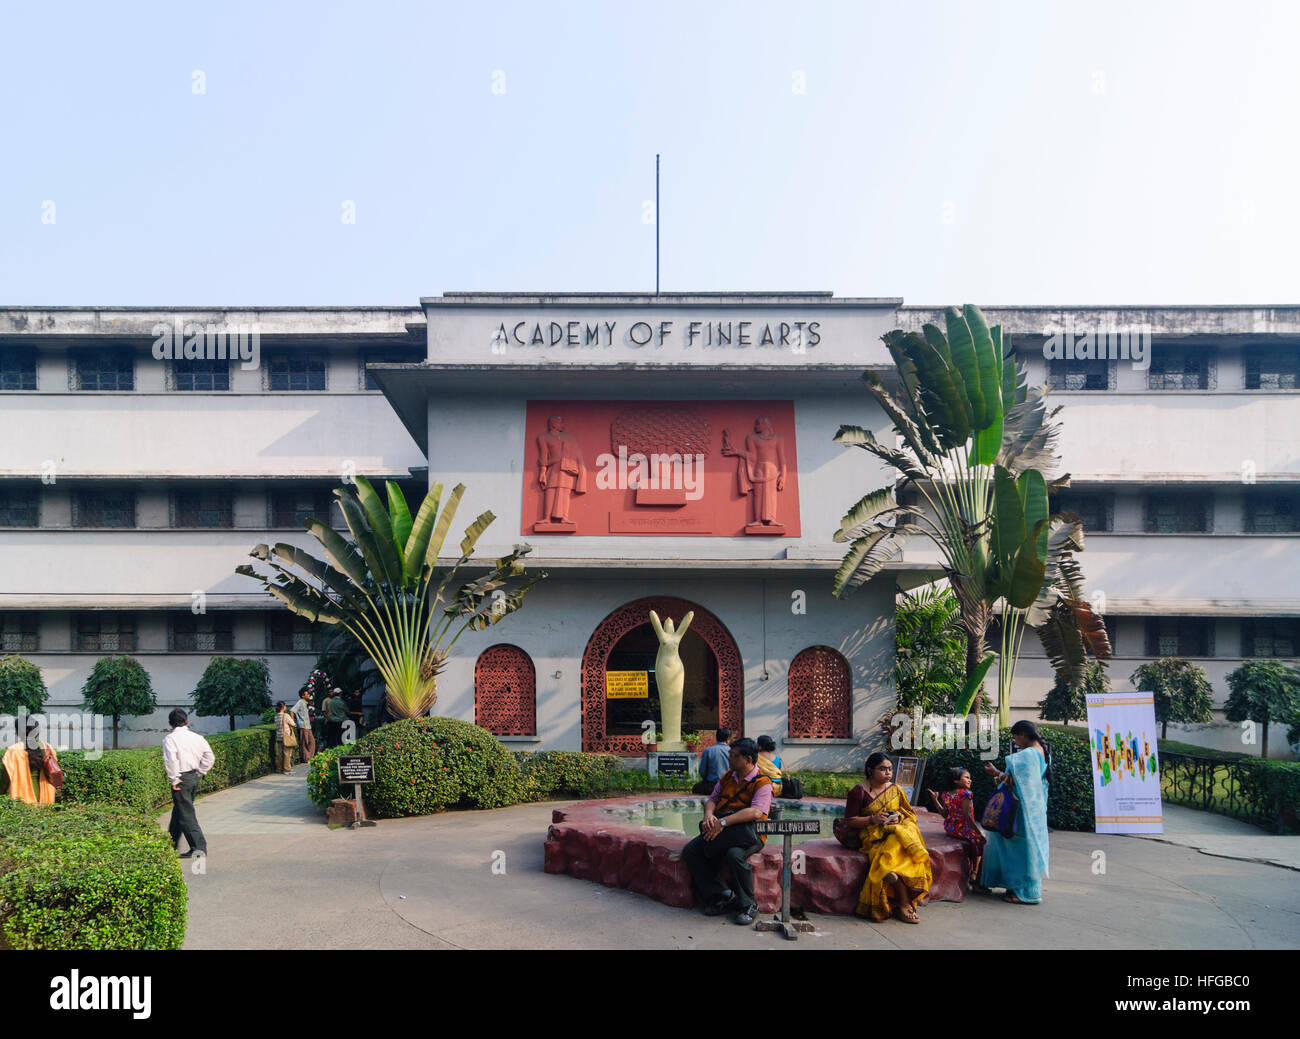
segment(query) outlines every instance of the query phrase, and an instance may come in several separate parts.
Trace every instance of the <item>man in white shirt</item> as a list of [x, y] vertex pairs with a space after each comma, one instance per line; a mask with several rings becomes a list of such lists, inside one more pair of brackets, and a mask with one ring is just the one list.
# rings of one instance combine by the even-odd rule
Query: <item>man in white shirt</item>
[[206, 842], [195, 813], [194, 800], [201, 778], [214, 764], [214, 755], [206, 739], [188, 729], [188, 717], [184, 710], [176, 708], [169, 713], [169, 722], [174, 728], [163, 740], [164, 766], [172, 789], [173, 807], [169, 828], [174, 846], [178, 848], [181, 835], [186, 836], [190, 850], [180, 854], [181, 859], [191, 857], [196, 851], [202, 856], [207, 856]]

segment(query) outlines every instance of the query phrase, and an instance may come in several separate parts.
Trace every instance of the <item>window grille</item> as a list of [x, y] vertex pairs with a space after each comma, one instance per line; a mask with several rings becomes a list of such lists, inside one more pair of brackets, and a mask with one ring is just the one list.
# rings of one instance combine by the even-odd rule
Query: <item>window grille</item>
[[71, 389], [79, 391], [117, 391], [134, 389], [134, 359], [128, 351], [100, 349], [75, 351], [70, 359]]
[[1153, 533], [1171, 533], [1208, 532], [1212, 530], [1211, 512], [1212, 503], [1208, 496], [1176, 495], [1152, 495], [1146, 500], [1144, 530]]
[[321, 646], [319, 625], [314, 625], [298, 615], [287, 613], [273, 614], [267, 618], [267, 637], [269, 650], [277, 652], [286, 652], [319, 653]]
[[3, 347], [0, 351], [0, 390], [9, 391], [37, 390], [36, 350], [23, 348]]
[[30, 653], [39, 651], [40, 635], [40, 623], [39, 614], [32, 612], [0, 612], [0, 651], [7, 653]]
[[1163, 657], [1203, 658], [1215, 656], [1213, 622], [1204, 618], [1152, 618], [1147, 621], [1146, 643], [1146, 655], [1152, 657]]
[[132, 528], [136, 526], [136, 504], [134, 491], [129, 489], [104, 489], [76, 490], [73, 495], [72, 521], [74, 527]]
[[1153, 346], [1150, 366], [1148, 370], [1148, 389], [1158, 391], [1204, 390], [1217, 388], [1216, 365], [1211, 355], [1203, 349], [1194, 349], [1165, 345]]
[[220, 359], [173, 360], [169, 369], [171, 388], [177, 391], [228, 391], [230, 387], [230, 374], [229, 361]]
[[182, 614], [171, 617], [169, 642], [171, 650], [178, 652], [233, 652], [233, 620], [229, 615], [217, 614], [196, 615]]
[[788, 730], [791, 738], [849, 738], [851, 733], [851, 673], [847, 660], [833, 648], [815, 645], [802, 651], [792, 661], [788, 677]]
[[134, 652], [137, 648], [135, 616], [129, 613], [105, 613], [78, 614], [76, 624], [75, 647], [77, 651], [91, 653], [111, 653]]
[[1062, 391], [1103, 391], [1116, 389], [1116, 373], [1115, 364], [1107, 359], [1048, 359], [1048, 384], [1050, 389]]
[[1285, 347], [1249, 348], [1245, 351], [1245, 388], [1251, 390], [1292, 390], [1300, 388], [1300, 344]]
[[1271, 619], [1247, 619], [1242, 622], [1242, 657], [1274, 657], [1295, 658], [1300, 644], [1300, 620], [1289, 618]]
[[496, 735], [536, 735], [536, 678], [534, 665], [529, 655], [520, 648], [509, 645], [497, 645], [487, 649], [479, 656], [475, 669], [475, 723]]
[[0, 527], [38, 527], [40, 519], [40, 492], [36, 487], [18, 486], [0, 486]]
[[275, 391], [322, 391], [327, 388], [325, 356], [320, 354], [288, 353], [269, 354], [265, 359], [269, 390]]
[[220, 529], [233, 527], [233, 509], [231, 492], [219, 489], [188, 489], [173, 491], [171, 503], [171, 526], [175, 528], [205, 528]]

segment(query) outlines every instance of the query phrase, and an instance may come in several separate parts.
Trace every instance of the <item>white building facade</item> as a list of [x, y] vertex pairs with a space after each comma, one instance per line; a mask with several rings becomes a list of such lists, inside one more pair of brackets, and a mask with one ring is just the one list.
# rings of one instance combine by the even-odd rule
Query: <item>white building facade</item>
[[[935, 552], [920, 542], [847, 601], [830, 596], [830, 580], [843, 552], [830, 538], [846, 508], [890, 477], [870, 456], [831, 443], [839, 424], [863, 425], [886, 437], [890, 424], [859, 383], [862, 371], [891, 372], [881, 333], [942, 318], [939, 311], [886, 300], [802, 294], [445, 294], [406, 308], [0, 308], [0, 646], [41, 666], [54, 707], [73, 707], [97, 656], [128, 651], [149, 669], [161, 708], [154, 717], [124, 720], [124, 745], [158, 742], [168, 708], [185, 704], [214, 653], [267, 658], [277, 699], [292, 698], [315, 663], [317, 636], [234, 571], [257, 542], [288, 541], [311, 549], [303, 518], [331, 515], [330, 490], [353, 474], [399, 481], [414, 500], [433, 479], [468, 487], [456, 528], [488, 508], [499, 518], [477, 546], [485, 559], [530, 542], [529, 565], [551, 575], [506, 622], [460, 639], [440, 680], [437, 712], [486, 723], [515, 746], [639, 753], [641, 723], [656, 701], [609, 697], [608, 672], [647, 670], [646, 612], [696, 615], [688, 660], [687, 729], [770, 733], [792, 765], [857, 769], [891, 700], [894, 595], [936, 576]], [[1189, 656], [1207, 671], [1221, 708], [1228, 672], [1250, 656], [1296, 658], [1300, 634], [1300, 481], [1299, 308], [984, 308], [987, 319], [1009, 331], [1034, 383], [1050, 382], [1061, 405], [1063, 469], [1073, 476], [1067, 505], [1086, 519], [1088, 588], [1113, 630], [1112, 688], [1126, 690], [1131, 670], [1154, 655]], [[165, 330], [257, 331], [258, 355], [198, 361], [155, 356]], [[1148, 331], [1146, 358], [1049, 360], [1062, 335]], [[1012, 701], [1016, 716], [1031, 716], [1051, 682], [1046, 662], [1029, 642]], [[1237, 728], [1219, 723], [1169, 735], [1224, 749], [1242, 749]], [[619, 452], [684, 458], [638, 482], [636, 462], [619, 470]], [[573, 488], [558, 500], [540, 484], [571, 467]], [[1285, 754], [1284, 726], [1269, 741]]]

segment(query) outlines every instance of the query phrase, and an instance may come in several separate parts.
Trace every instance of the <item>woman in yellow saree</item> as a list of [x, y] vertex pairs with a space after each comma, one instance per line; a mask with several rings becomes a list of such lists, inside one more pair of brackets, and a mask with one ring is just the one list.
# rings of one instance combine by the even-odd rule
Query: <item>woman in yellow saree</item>
[[859, 833], [860, 848], [870, 859], [868, 876], [861, 890], [855, 912], [860, 916], [883, 922], [893, 914], [905, 923], [920, 923], [916, 910], [928, 893], [932, 880], [928, 851], [917, 825], [916, 815], [903, 790], [892, 782], [892, 764], [885, 754], [877, 752], [868, 757], [865, 768], [866, 781], [852, 790], [846, 802], [846, 825]]

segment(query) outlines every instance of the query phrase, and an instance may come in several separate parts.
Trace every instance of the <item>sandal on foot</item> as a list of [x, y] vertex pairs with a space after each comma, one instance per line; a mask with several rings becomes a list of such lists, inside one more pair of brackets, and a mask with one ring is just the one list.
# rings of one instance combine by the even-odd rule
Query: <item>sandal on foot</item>
[[1018, 899], [1011, 891], [1007, 891], [1002, 900], [1010, 904], [1021, 905], [1026, 905], [1031, 904]]
[[909, 924], [919, 924], [920, 920], [913, 906], [908, 905], [899, 907], [896, 913], [897, 918], [902, 922]]

